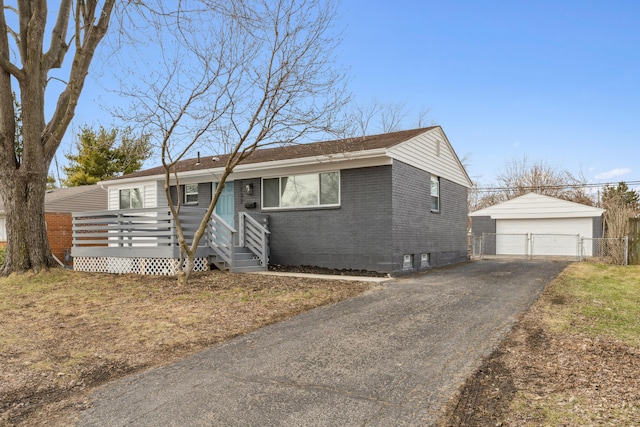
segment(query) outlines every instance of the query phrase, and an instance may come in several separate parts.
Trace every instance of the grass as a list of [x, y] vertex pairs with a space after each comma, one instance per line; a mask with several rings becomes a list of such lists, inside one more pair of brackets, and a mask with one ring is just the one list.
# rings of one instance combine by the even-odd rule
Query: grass
[[338, 301], [359, 294], [370, 287], [365, 283], [213, 272], [194, 275], [187, 286], [179, 287], [174, 278], [148, 276], [93, 274], [54, 269], [47, 273], [15, 275], [0, 279], [0, 421], [0, 425], [68, 424], [63, 418], [70, 408], [80, 403], [88, 390], [105, 381], [145, 368], [170, 362], [206, 347], [321, 305]]
[[544, 329], [547, 340], [543, 348], [532, 350], [516, 350], [525, 352], [511, 362], [513, 376], [521, 386], [510, 406], [510, 420], [517, 420], [516, 425], [572, 426], [585, 425], [635, 425], [640, 417], [640, 322], [640, 266], [616, 266], [585, 263], [573, 263], [549, 286], [532, 310], [534, 314], [525, 316], [524, 323], [537, 322]]
[[621, 340], [630, 345], [640, 346], [640, 266], [617, 266], [586, 263], [577, 263], [572, 265], [552, 284], [546, 297], [547, 303], [544, 308], [546, 322], [555, 330], [570, 333], [583, 333], [593, 337], [606, 336]]

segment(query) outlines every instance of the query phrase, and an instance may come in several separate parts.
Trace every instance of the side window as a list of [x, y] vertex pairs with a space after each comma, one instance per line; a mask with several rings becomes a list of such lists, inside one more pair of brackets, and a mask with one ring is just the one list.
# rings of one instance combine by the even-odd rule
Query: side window
[[431, 211], [436, 212], [440, 212], [440, 181], [439, 177], [435, 176], [431, 176], [430, 190], [431, 196]]
[[119, 209], [138, 209], [143, 208], [143, 193], [142, 188], [132, 188], [130, 189], [123, 189], [119, 190]]
[[187, 204], [197, 204], [198, 202], [198, 184], [188, 184], [184, 186], [184, 203]]

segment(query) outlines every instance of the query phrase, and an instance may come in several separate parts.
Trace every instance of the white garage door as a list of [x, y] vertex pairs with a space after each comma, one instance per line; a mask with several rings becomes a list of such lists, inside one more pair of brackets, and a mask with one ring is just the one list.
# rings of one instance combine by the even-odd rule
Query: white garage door
[[[496, 221], [496, 251], [498, 255], [524, 255], [528, 249], [531, 255], [543, 255], [576, 256], [578, 252], [578, 235], [585, 238], [592, 238], [592, 218], [563, 218], [561, 219], [500, 219]], [[531, 235], [531, 239], [527, 244], [523, 243], [526, 239], [527, 234]]]

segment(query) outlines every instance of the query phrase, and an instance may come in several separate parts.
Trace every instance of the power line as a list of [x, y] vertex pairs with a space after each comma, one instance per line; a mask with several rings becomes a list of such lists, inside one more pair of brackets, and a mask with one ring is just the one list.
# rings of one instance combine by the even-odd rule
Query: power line
[[473, 191], [482, 192], [496, 192], [517, 189], [525, 190], [554, 189], [570, 189], [593, 188], [598, 188], [611, 187], [616, 188], [619, 183], [624, 182], [629, 187], [636, 185], [640, 186], [640, 180], [635, 180], [631, 181], [621, 181], [615, 182], [593, 183], [573, 184], [551, 185], [507, 187], [475, 187]]

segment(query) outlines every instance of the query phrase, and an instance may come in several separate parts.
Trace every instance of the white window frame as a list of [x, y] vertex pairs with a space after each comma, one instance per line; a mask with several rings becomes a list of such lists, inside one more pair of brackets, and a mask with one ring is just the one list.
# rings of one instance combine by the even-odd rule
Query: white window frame
[[[183, 198], [185, 206], [186, 205], [197, 205], [198, 203], [198, 195], [199, 185], [197, 184], [185, 184], [184, 187], [184, 193]], [[195, 187], [195, 192], [186, 190], [189, 187]], [[193, 200], [189, 201], [189, 196], [194, 196], [195, 194], [195, 200]]]
[[[341, 205], [341, 177], [339, 169], [332, 171], [328, 171], [308, 173], [286, 175], [270, 177], [263, 177], [261, 180], [261, 204], [263, 210], [296, 209], [311, 209], [315, 208], [338, 207]], [[304, 176], [307, 175], [316, 175], [318, 182], [318, 197], [315, 205], [295, 206], [282, 206], [282, 178], [288, 178], [300, 176]], [[337, 203], [327, 204], [321, 204], [320, 201], [321, 194], [320, 181], [320, 176], [323, 174], [328, 174], [331, 173], [337, 173], [338, 179], [338, 198]], [[266, 207], [264, 200], [265, 196], [264, 185], [265, 180], [269, 180], [271, 179], [278, 179], [278, 206], [274, 206]]]
[[[430, 208], [431, 212], [440, 212], [441, 205], [440, 202], [440, 177], [432, 175], [430, 181]], [[436, 202], [436, 206], [434, 208], [434, 197]]]
[[[129, 188], [122, 188], [118, 190], [118, 205], [120, 210], [143, 209], [145, 204], [144, 195], [144, 187], [131, 187]], [[132, 207], [132, 202], [134, 199], [132, 196], [134, 190], [138, 190], [140, 194], [140, 200], [143, 206], [137, 207]], [[129, 207], [122, 207], [122, 195], [121, 197], [123, 191], [129, 191]]]
[[421, 255], [421, 259], [420, 264], [422, 269], [423, 268], [430, 267], [431, 259], [431, 254], [429, 253], [422, 253]]
[[413, 254], [404, 254], [403, 257], [403, 270], [412, 270], [413, 268], [414, 263]]

